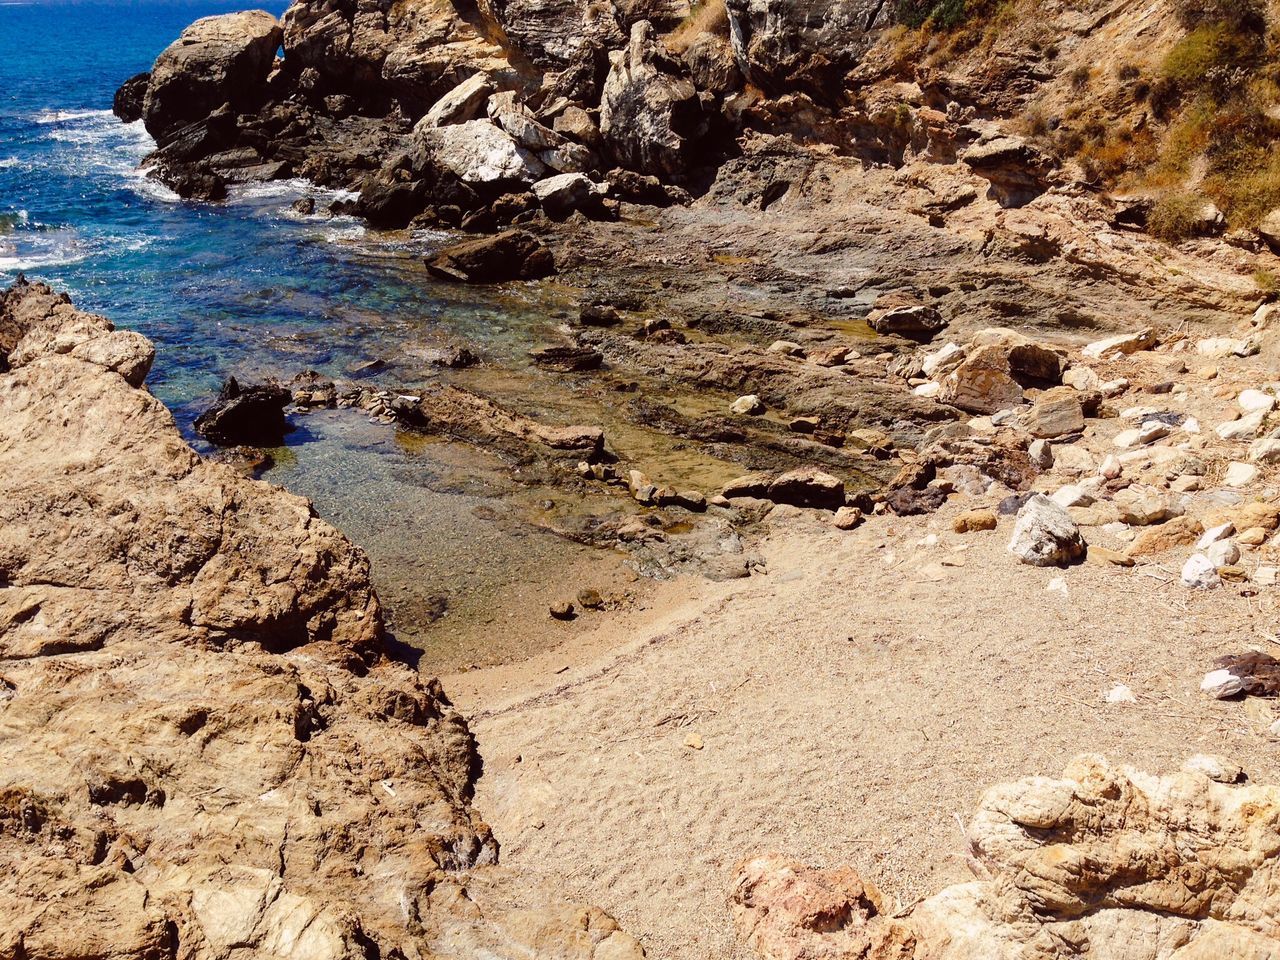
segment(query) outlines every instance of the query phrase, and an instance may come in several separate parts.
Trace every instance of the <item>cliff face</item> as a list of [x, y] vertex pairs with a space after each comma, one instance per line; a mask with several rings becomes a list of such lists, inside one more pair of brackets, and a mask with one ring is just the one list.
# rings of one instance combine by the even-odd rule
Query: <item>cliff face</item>
[[469, 805], [478, 763], [471, 735], [437, 684], [385, 656], [381, 615], [364, 554], [315, 515], [307, 501], [202, 460], [182, 441], [167, 410], [140, 386], [152, 358], [148, 341], [79, 311], [46, 287], [21, 282], [0, 298], [0, 350], [9, 371], [0, 375], [0, 868], [0, 956], [11, 958], [138, 958], [472, 956], [477, 949], [514, 950], [542, 939], [573, 957], [639, 956], [639, 949], [602, 914], [556, 903], [510, 904], [496, 870], [467, 873], [497, 860], [497, 843]]

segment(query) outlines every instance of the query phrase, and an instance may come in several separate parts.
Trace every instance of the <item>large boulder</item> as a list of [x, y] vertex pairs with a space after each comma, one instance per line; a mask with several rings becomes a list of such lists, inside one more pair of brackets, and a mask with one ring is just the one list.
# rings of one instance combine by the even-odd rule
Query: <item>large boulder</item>
[[493, 283], [544, 278], [555, 272], [555, 264], [551, 252], [535, 237], [521, 230], [509, 230], [494, 236], [481, 237], [444, 248], [426, 260], [427, 270], [440, 279], [470, 283]]
[[227, 380], [213, 405], [196, 419], [194, 426], [200, 436], [218, 446], [249, 446], [272, 447], [280, 445], [290, 428], [283, 410], [293, 400], [289, 388], [273, 383], [242, 387], [234, 377]]
[[642, 21], [633, 26], [627, 48], [610, 54], [611, 68], [604, 85], [600, 109], [600, 131], [622, 165], [642, 173], [663, 177], [678, 177], [686, 173], [697, 159], [695, 153], [708, 128], [702, 103], [692, 82], [681, 74], [681, 68], [666, 55], [650, 22]]
[[512, 184], [530, 184], [545, 177], [550, 171], [534, 153], [497, 125], [485, 118], [440, 127], [424, 122], [415, 127], [414, 135], [419, 165], [437, 165], [447, 170], [467, 184], [488, 186]]
[[153, 68], [143, 104], [143, 117], [148, 132], [160, 142], [185, 125], [201, 120], [223, 104], [238, 108], [250, 106], [262, 97], [265, 83], [283, 38], [282, 26], [272, 14], [260, 10], [234, 13], [200, 19], [184, 30], [179, 39], [161, 53]]
[[726, 0], [733, 47], [744, 75], [773, 95], [792, 92], [799, 88], [826, 101], [838, 97], [843, 88], [840, 80], [865, 52], [880, 29], [890, 24], [896, 4], [877, 0]]
[[626, 32], [637, 20], [649, 20], [664, 29], [673, 26], [691, 13], [691, 0], [613, 0], [603, 3], [586, 0], [479, 0], [482, 7], [496, 23], [508, 41], [537, 66], [544, 69], [555, 69], [575, 60], [584, 49], [596, 43], [615, 48], [625, 42]]

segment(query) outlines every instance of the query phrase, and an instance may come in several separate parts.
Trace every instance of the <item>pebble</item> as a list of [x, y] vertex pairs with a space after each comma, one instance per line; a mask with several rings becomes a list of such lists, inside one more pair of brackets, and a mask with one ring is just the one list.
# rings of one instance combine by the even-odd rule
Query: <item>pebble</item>
[[569, 602], [558, 602], [550, 606], [549, 611], [552, 618], [563, 621], [573, 619], [575, 610], [573, 604]]
[[1108, 691], [1104, 698], [1107, 703], [1136, 703], [1137, 699], [1132, 690], [1127, 685], [1119, 684]]
[[602, 596], [599, 591], [593, 588], [588, 588], [580, 591], [577, 595], [577, 603], [585, 609], [599, 610], [603, 608], [605, 604]]
[[1236, 532], [1233, 523], [1227, 522], [1206, 530], [1196, 543], [1196, 550], [1204, 550], [1212, 545], [1229, 537]]
[[937, 397], [941, 390], [941, 383], [930, 381], [913, 388], [913, 393], [921, 398], [930, 399]]
[[1123, 466], [1119, 460], [1113, 455], [1108, 455], [1104, 460], [1099, 470], [1099, 474], [1103, 477], [1110, 480], [1118, 479], [1123, 474]]
[[838, 509], [833, 517], [833, 525], [839, 530], [852, 530], [859, 526], [864, 520], [863, 511], [856, 507], [845, 506]]
[[764, 413], [766, 408], [764, 404], [756, 394], [741, 396], [730, 405], [730, 412], [739, 415], [759, 415]]
[[1246, 546], [1254, 547], [1259, 546], [1266, 542], [1267, 536], [1267, 531], [1261, 527], [1252, 527], [1242, 532], [1236, 539], [1237, 543]]
[[1188, 558], [1181, 571], [1181, 579], [1183, 584], [1194, 589], [1214, 589], [1222, 583], [1217, 570], [1217, 566], [1207, 556], [1197, 553]]
[[1276, 586], [1280, 579], [1280, 568], [1272, 566], [1264, 566], [1256, 569], [1251, 579], [1253, 583], [1262, 586]]
[[960, 514], [953, 520], [953, 531], [960, 534], [981, 531], [993, 530], [997, 528], [998, 519], [995, 513], [988, 509], [973, 509]]
[[1280, 463], [1280, 439], [1267, 438], [1254, 441], [1251, 445], [1249, 456], [1251, 460], [1257, 463], [1273, 464]]
[[1224, 476], [1224, 484], [1231, 487], [1244, 487], [1253, 483], [1259, 477], [1259, 469], [1254, 465], [1242, 462], [1232, 462], [1228, 467]]
[[1050, 498], [1055, 503], [1064, 508], [1079, 507], [1087, 507], [1095, 502], [1095, 497], [1081, 486], [1075, 485], [1067, 485], [1056, 491]]
[[1055, 456], [1053, 447], [1046, 439], [1037, 439], [1031, 443], [1028, 449], [1028, 453], [1033, 463], [1042, 470], [1049, 470], [1054, 464]]
[[1241, 409], [1248, 413], [1259, 411], [1269, 412], [1275, 408], [1276, 398], [1257, 389], [1247, 389], [1238, 396], [1237, 402]]
[[1206, 555], [1216, 568], [1231, 566], [1237, 563], [1241, 556], [1239, 548], [1232, 540], [1221, 540], [1207, 549]]
[[698, 733], [689, 733], [684, 740], [684, 747], [694, 750], [702, 750], [704, 746], [703, 738]]
[[1225, 699], [1239, 694], [1243, 689], [1243, 684], [1241, 679], [1226, 669], [1219, 669], [1206, 674], [1202, 680], [1200, 687], [1201, 692], [1215, 699]]
[[1255, 411], [1238, 419], [1224, 423], [1218, 426], [1215, 431], [1222, 440], [1251, 440], [1256, 437], [1262, 426], [1266, 414], [1262, 411]]
[[1240, 782], [1245, 778], [1243, 768], [1239, 764], [1220, 756], [1205, 754], [1198, 754], [1189, 758], [1182, 766], [1183, 771], [1202, 774], [1211, 780], [1219, 783], [1230, 784]]

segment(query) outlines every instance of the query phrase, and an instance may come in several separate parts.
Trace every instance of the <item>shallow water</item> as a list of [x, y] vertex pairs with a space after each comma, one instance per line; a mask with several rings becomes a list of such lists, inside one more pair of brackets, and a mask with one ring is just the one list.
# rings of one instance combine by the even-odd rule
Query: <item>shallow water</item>
[[[652, 475], [710, 490], [741, 470], [687, 453], [682, 442], [628, 422], [588, 378], [535, 376], [527, 350], [555, 335], [558, 309], [568, 293], [552, 285], [491, 290], [435, 284], [422, 267], [422, 255], [443, 240], [440, 234], [375, 234], [351, 218], [298, 215], [291, 203], [304, 194], [316, 195], [320, 211], [336, 196], [299, 181], [248, 186], [220, 205], [187, 204], [143, 175], [138, 165], [153, 144], [140, 124], [122, 125], [108, 110], [118, 83], [149, 66], [157, 53], [197, 17], [237, 8], [239, 4], [201, 1], [187, 4], [154, 3], [0, 6], [0, 285], [24, 272], [70, 292], [77, 304], [151, 337], [158, 351], [149, 386], [171, 409], [191, 440], [191, 422], [229, 374], [247, 381], [314, 370], [336, 378], [375, 358], [385, 361], [370, 382], [409, 388], [443, 375], [420, 357], [430, 346], [466, 342], [487, 364], [455, 378], [552, 421], [603, 425], [615, 450]], [[544, 642], [546, 604], [579, 574], [595, 587], [625, 579], [618, 557], [584, 548], [545, 531], [562, 515], [592, 509], [562, 493], [516, 487], [499, 461], [464, 445], [424, 442], [346, 410], [303, 417], [264, 477], [314, 499], [320, 511], [369, 551], [396, 633], [447, 666], [516, 656]], [[557, 505], [543, 516], [542, 502], [553, 495]], [[505, 622], [512, 617], [525, 622], [516, 632]]]

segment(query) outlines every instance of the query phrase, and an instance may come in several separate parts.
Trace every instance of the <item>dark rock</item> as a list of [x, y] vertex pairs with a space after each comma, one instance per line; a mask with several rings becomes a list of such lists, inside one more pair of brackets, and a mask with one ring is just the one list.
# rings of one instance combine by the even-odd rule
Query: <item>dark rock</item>
[[617, 309], [611, 305], [595, 303], [581, 305], [579, 313], [579, 323], [584, 326], [605, 327], [616, 326], [622, 322], [622, 318]]
[[290, 429], [283, 412], [293, 397], [289, 389], [277, 384], [268, 384], [243, 388], [231, 377], [225, 384], [213, 406], [195, 420], [195, 429], [198, 435], [218, 446], [247, 446], [270, 447], [279, 446]]
[[603, 361], [602, 355], [594, 349], [570, 345], [557, 345], [531, 350], [530, 355], [537, 365], [564, 372], [580, 372], [600, 369]]
[[556, 272], [551, 251], [534, 236], [519, 230], [509, 230], [497, 235], [471, 240], [445, 248], [426, 260], [426, 266], [429, 272], [442, 279], [471, 283], [496, 283], [514, 280], [527, 280], [543, 278]]
[[174, 168], [162, 167], [158, 172], [158, 179], [184, 199], [208, 202], [217, 202], [227, 199], [227, 184], [225, 179], [218, 174], [205, 170], [183, 167]]
[[898, 335], [921, 342], [929, 342], [948, 324], [935, 308], [905, 296], [891, 295], [879, 299], [867, 318], [867, 322], [877, 333]]
[[309, 216], [313, 215], [316, 209], [315, 197], [308, 196], [300, 198], [291, 205], [294, 211], [304, 216]]
[[115, 93], [113, 100], [113, 114], [125, 123], [132, 123], [142, 119], [147, 88], [151, 77], [151, 73], [145, 72], [134, 76], [124, 82]]

